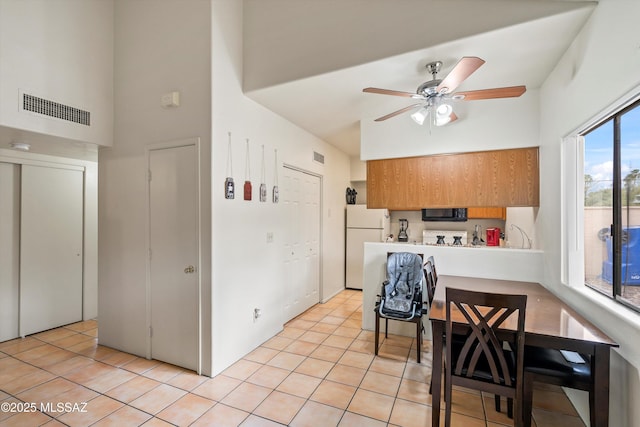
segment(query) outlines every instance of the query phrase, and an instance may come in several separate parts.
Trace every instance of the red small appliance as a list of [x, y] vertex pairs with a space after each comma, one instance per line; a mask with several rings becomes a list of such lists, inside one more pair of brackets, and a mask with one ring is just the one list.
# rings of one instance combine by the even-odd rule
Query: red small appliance
[[500, 244], [500, 240], [501, 232], [500, 228], [494, 227], [496, 228], [487, 228], [486, 231], [486, 245], [489, 246], [499, 246]]

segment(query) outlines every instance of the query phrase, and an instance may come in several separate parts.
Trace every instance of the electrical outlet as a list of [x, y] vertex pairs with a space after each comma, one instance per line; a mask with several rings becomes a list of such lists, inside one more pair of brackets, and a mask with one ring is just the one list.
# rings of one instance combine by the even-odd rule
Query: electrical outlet
[[258, 318], [261, 317], [261, 310], [258, 308], [254, 308], [253, 315], [254, 322], [257, 321]]
[[269, 243], [273, 243], [274, 237], [274, 233], [272, 232], [267, 232], [266, 238], [266, 242]]

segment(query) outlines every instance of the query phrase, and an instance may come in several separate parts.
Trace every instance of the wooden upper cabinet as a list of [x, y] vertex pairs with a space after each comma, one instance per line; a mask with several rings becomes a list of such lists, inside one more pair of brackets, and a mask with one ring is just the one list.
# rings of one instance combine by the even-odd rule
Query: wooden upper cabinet
[[367, 161], [367, 207], [372, 208], [386, 208], [392, 210], [417, 210], [427, 207], [482, 207], [539, 206], [539, 170], [538, 147], [527, 148], [403, 158]]
[[467, 215], [469, 219], [499, 219], [506, 220], [506, 207], [472, 207], [468, 209]]

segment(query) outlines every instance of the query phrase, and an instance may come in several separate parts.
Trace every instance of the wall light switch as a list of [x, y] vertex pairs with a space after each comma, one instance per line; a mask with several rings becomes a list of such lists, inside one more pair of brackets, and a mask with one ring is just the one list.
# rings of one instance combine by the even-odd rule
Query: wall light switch
[[274, 235], [274, 233], [272, 232], [267, 232], [266, 241], [268, 243], [273, 243]]
[[161, 106], [165, 108], [178, 107], [180, 104], [180, 94], [177, 90], [172, 92], [166, 93], [162, 95], [161, 100]]

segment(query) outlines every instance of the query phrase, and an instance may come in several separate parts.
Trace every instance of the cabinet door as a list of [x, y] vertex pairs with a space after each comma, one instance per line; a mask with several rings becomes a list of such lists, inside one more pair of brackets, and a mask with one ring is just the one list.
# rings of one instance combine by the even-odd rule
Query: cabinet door
[[19, 337], [19, 229], [20, 219], [19, 215], [20, 201], [20, 165], [9, 163], [0, 162], [0, 342]]
[[506, 208], [502, 207], [476, 207], [472, 208], [468, 208], [468, 219], [477, 219], [488, 218], [493, 219], [495, 218], [505, 220], [506, 218]]
[[20, 309], [20, 336], [26, 335], [82, 320], [82, 279], [83, 253], [82, 249], [83, 225], [83, 172], [79, 170], [23, 165], [21, 177]]

